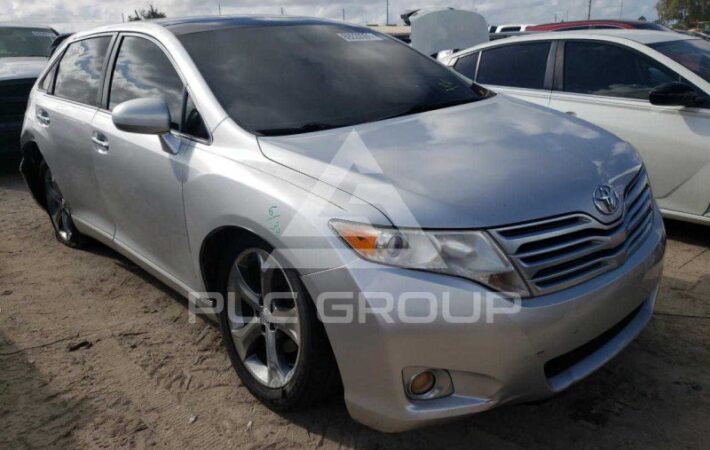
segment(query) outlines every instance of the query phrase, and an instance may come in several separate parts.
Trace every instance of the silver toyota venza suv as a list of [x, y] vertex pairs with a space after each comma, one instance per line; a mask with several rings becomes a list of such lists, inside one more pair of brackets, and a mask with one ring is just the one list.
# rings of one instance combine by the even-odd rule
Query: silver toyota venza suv
[[125, 24], [75, 34], [59, 48], [32, 91], [23, 127], [21, 169], [35, 199], [47, 210], [59, 241], [75, 248], [84, 245], [89, 237], [111, 246], [190, 299], [190, 311], [219, 321], [232, 364], [245, 386], [271, 409], [304, 407], [330, 393], [342, 391], [350, 415], [379, 431], [399, 431], [512, 403], [537, 400], [553, 395], [597, 370], [635, 338], [651, 318], [661, 276], [666, 234], [641, 160], [632, 147], [600, 129], [555, 112], [488, 91], [392, 38], [343, 22], [285, 17], [212, 17]]

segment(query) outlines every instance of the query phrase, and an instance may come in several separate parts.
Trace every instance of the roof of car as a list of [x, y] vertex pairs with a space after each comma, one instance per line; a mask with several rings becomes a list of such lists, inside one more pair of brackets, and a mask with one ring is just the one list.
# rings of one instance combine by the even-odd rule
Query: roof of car
[[663, 42], [695, 39], [699, 38], [682, 34], [681, 33], [649, 30], [628, 29], [618, 30], [587, 30], [555, 32], [533, 33], [528, 34], [495, 41], [478, 46], [485, 47], [491, 45], [501, 45], [506, 43], [526, 41], [543, 40], [580, 39], [609, 38], [629, 40], [646, 45]]
[[573, 26], [591, 24], [605, 23], [610, 24], [616, 24], [634, 26], [643, 26], [653, 24], [647, 21], [631, 20], [607, 19], [592, 19], [588, 20], [584, 20], [561, 22], [546, 23], [534, 25], [537, 27], [556, 27]]
[[295, 25], [337, 24], [357, 28], [363, 28], [356, 25], [346, 23], [339, 21], [328, 19], [286, 16], [256, 16], [243, 15], [239, 16], [202, 16], [175, 18], [155, 19], [139, 21], [133, 21], [103, 26], [76, 33], [71, 37], [72, 41], [78, 40], [101, 33], [128, 32], [145, 32], [152, 34], [167, 32], [176, 36], [199, 32], [242, 27], [261, 27]]
[[292, 25], [305, 25], [329, 23], [343, 23], [327, 19], [312, 18], [306, 17], [280, 16], [253, 16], [244, 15], [240, 16], [206, 16], [175, 18], [151, 20], [150, 22], [160, 25], [169, 29], [173, 34], [178, 35], [210, 30], [229, 28], [246, 27], [258, 27]]
[[[679, 40], [685, 40], [689, 38], [687, 35], [669, 31], [644, 30], [634, 29], [606, 29], [602, 30], [585, 30], [581, 32], [562, 32], [565, 33], [571, 33], [598, 36], [607, 36], [631, 40], [643, 44], [651, 44]], [[560, 32], [555, 33], [560, 35]]]

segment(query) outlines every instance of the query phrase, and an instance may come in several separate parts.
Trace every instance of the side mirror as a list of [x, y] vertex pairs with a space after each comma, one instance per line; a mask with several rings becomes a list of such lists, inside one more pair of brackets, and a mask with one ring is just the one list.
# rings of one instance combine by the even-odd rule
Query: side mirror
[[652, 90], [650, 94], [650, 101], [652, 105], [667, 106], [678, 106], [691, 107], [699, 105], [700, 99], [696, 91], [690, 86], [684, 83], [676, 82], [672, 82], [660, 86]]
[[112, 119], [115, 126], [120, 130], [133, 133], [162, 135], [169, 132], [171, 128], [171, 121], [170, 112], [167, 104], [164, 99], [156, 97], [149, 98], [135, 99], [124, 102], [115, 107], [112, 114]]

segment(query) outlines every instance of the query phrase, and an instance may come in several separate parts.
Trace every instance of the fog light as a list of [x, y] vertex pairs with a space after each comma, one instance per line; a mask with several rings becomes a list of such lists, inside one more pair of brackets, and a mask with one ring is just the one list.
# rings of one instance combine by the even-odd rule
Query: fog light
[[403, 383], [406, 394], [410, 399], [420, 401], [437, 399], [451, 395], [454, 391], [451, 376], [446, 370], [421, 367], [408, 367], [403, 370]]
[[434, 373], [430, 371], [425, 371], [416, 375], [410, 379], [409, 385], [409, 389], [410, 393], [416, 396], [422, 396], [428, 393], [435, 387], [436, 383], [436, 377]]

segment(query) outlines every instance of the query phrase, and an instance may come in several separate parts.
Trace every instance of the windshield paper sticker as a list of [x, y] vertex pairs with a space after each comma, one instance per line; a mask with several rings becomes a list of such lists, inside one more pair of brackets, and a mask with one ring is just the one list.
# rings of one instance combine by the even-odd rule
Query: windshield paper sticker
[[350, 33], [338, 33], [338, 36], [349, 42], [360, 42], [379, 41], [383, 40], [383, 38], [372, 33], [359, 33], [354, 32]]
[[32, 33], [34, 36], [43, 37], [52, 37], [56, 36], [54, 34], [50, 32], [38, 31], [32, 31]]

